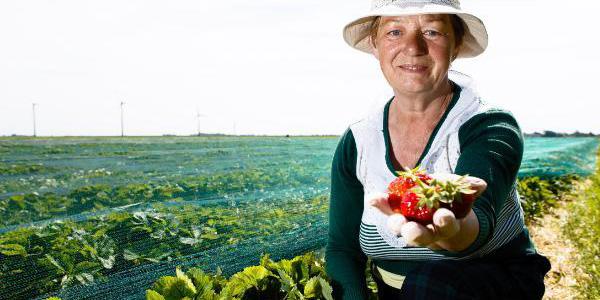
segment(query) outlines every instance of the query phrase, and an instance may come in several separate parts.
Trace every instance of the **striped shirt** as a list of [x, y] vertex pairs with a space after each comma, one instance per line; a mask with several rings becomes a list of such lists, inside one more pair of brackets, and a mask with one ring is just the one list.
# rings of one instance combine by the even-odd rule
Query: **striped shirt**
[[417, 164], [431, 173], [441, 173], [468, 174], [485, 180], [489, 187], [475, 202], [473, 210], [478, 219], [480, 227], [478, 236], [471, 246], [463, 251], [455, 252], [408, 246], [402, 237], [398, 237], [386, 227], [387, 217], [376, 209], [365, 203], [367, 195], [374, 192], [385, 192], [389, 183], [395, 178], [395, 170], [391, 160], [391, 143], [387, 125], [390, 100], [382, 107], [348, 128], [340, 140], [332, 164], [332, 180], [329, 225], [329, 238], [326, 254], [328, 273], [332, 278], [339, 294], [343, 293], [343, 299], [364, 299], [366, 292], [364, 281], [364, 265], [367, 257], [371, 258], [378, 267], [393, 273], [404, 275], [421, 262], [433, 260], [465, 260], [476, 257], [500, 255], [517, 255], [535, 251], [529, 237], [523, 221], [523, 213], [516, 188], [516, 177], [523, 153], [523, 138], [517, 122], [509, 112], [486, 104], [468, 84], [460, 78], [454, 82], [454, 97], [433, 132]]

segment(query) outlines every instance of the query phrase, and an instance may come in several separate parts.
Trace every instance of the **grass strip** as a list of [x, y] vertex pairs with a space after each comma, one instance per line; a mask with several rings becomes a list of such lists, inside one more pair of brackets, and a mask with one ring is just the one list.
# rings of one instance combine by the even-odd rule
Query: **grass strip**
[[578, 250], [578, 255], [579, 259], [576, 263], [584, 269], [585, 273], [576, 278], [578, 290], [582, 299], [600, 299], [600, 150], [598, 153], [596, 170], [595, 174], [587, 178], [589, 186], [578, 198], [567, 206], [570, 213], [567, 221], [563, 229], [566, 236], [570, 237], [575, 246]]

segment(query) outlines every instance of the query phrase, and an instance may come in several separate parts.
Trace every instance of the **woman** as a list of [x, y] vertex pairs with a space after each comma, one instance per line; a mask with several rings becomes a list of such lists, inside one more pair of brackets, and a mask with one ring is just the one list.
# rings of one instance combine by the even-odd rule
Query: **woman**
[[[452, 61], [459, 57], [473, 57], [483, 52], [487, 45], [487, 33], [483, 23], [476, 17], [461, 11], [457, 0], [430, 0], [395, 1], [374, 0], [371, 13], [346, 25], [343, 38], [354, 48], [374, 55], [395, 95], [381, 109], [349, 127], [339, 142], [333, 161], [328, 243], [326, 251], [327, 271], [333, 280], [336, 299], [366, 299], [365, 270], [367, 258], [372, 260], [371, 270], [378, 285], [379, 299], [540, 299], [544, 292], [543, 276], [550, 268], [548, 260], [537, 253], [525, 226], [516, 188], [516, 178], [523, 154], [523, 138], [517, 122], [509, 112], [491, 107], [482, 101], [464, 77], [448, 71]], [[471, 211], [463, 219], [456, 219], [453, 213], [445, 209], [438, 209], [434, 216], [434, 226], [427, 227], [392, 214], [387, 203], [386, 189], [398, 170], [419, 166], [435, 176], [442, 174], [470, 175], [469, 179], [478, 196]]]

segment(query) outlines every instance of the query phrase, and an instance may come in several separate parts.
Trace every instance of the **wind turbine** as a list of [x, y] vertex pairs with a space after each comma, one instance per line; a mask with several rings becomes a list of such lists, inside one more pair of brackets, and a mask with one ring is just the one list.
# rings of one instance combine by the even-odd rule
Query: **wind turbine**
[[32, 103], [32, 107], [33, 121], [33, 137], [35, 137], [37, 136], [36, 127], [36, 106], [39, 104], [35, 103]]
[[120, 104], [121, 118], [121, 137], [124, 137], [124, 118], [123, 107], [125, 103], [122, 100]]
[[200, 114], [198, 108], [196, 110], [197, 126], [197, 135], [200, 136], [201, 134], [201, 124], [200, 119], [201, 117], [205, 117], [207, 115]]

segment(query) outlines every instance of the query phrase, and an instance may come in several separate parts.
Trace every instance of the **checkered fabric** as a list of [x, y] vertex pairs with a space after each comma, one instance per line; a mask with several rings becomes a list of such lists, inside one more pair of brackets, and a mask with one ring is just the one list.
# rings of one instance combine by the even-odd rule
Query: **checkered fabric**
[[545, 290], [543, 280], [544, 275], [550, 268], [550, 263], [545, 257], [538, 254], [531, 254], [523, 257], [499, 260], [481, 259], [476, 259], [468, 261], [434, 261], [425, 263], [407, 275], [401, 290], [386, 285], [377, 274], [372, 274], [378, 286], [378, 296], [380, 300], [403, 299], [419, 300], [430, 299], [434, 300], [461, 299], [541, 299]]

